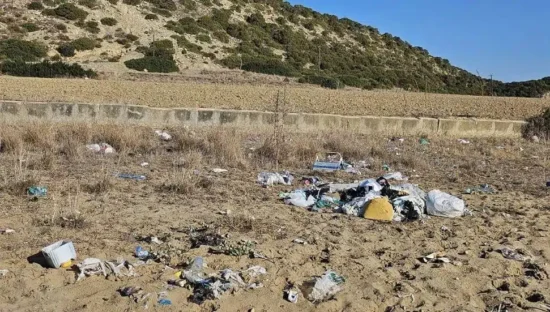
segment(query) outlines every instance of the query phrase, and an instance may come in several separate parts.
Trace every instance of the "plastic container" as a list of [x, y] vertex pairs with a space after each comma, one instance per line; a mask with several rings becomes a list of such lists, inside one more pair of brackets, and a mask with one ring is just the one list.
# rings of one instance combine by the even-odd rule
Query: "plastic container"
[[76, 259], [76, 252], [73, 245], [72, 241], [65, 241], [61, 240], [42, 249], [42, 253], [46, 260], [49, 265], [54, 268], [59, 268], [62, 264], [72, 260]]

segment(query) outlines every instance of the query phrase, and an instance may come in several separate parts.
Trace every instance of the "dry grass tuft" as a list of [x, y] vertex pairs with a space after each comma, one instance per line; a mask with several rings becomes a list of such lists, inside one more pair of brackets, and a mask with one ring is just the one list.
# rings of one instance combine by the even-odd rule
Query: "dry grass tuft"
[[113, 180], [113, 179], [109, 174], [105, 173], [98, 182], [90, 184], [87, 184], [83, 185], [83, 190], [89, 193], [99, 194], [103, 194], [108, 192], [114, 188], [115, 184]]
[[35, 226], [44, 226], [48, 227], [55, 226], [70, 229], [81, 229], [86, 228], [89, 224], [84, 216], [80, 215], [82, 214], [72, 212], [64, 215], [56, 217], [52, 219], [50, 216], [38, 217], [33, 218], [32, 223]]

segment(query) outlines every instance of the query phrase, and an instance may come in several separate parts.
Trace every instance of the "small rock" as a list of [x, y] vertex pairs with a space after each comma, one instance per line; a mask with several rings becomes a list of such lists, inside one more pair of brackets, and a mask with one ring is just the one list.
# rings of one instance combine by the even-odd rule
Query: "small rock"
[[540, 138], [539, 140], [538, 136], [535, 135], [531, 137], [531, 141], [534, 143], [538, 143], [540, 142]]

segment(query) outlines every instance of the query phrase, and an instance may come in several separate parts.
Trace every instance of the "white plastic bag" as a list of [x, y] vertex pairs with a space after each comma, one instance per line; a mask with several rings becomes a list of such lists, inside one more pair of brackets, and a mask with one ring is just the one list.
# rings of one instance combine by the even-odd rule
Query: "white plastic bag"
[[284, 200], [286, 204], [295, 206], [305, 208], [309, 207], [315, 204], [316, 202], [315, 198], [310, 195], [307, 199], [305, 192], [299, 190], [291, 193], [287, 199]]
[[332, 271], [326, 271], [322, 277], [316, 279], [315, 283], [312, 290], [308, 297], [309, 300], [313, 302], [320, 302], [331, 299], [336, 294], [342, 290], [341, 284], [345, 283], [345, 279], [336, 273]]
[[428, 193], [426, 205], [427, 205], [427, 213], [434, 216], [445, 217], [451, 218], [460, 217], [464, 215], [466, 211], [464, 201], [456, 197], [438, 190], [433, 190]]
[[380, 192], [382, 190], [382, 186], [375, 180], [377, 179], [368, 179], [359, 183], [359, 187], [363, 187], [368, 191]]
[[168, 132], [159, 130], [155, 130], [155, 133], [162, 139], [160, 140], [169, 141], [173, 138], [172, 137]]

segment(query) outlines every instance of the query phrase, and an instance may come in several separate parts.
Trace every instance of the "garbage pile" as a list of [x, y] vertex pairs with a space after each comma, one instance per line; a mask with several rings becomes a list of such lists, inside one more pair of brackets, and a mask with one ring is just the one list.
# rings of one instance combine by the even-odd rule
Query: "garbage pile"
[[169, 283], [183, 286], [187, 283], [192, 287], [193, 293], [189, 299], [190, 301], [200, 305], [207, 300], [219, 299], [224, 293], [236, 291], [242, 289], [246, 290], [260, 288], [264, 286], [261, 282], [261, 277], [267, 274], [266, 269], [260, 266], [254, 266], [242, 271], [234, 271], [230, 269], [226, 269], [214, 274], [207, 276], [203, 273], [204, 265], [204, 261], [202, 257], [196, 257], [188, 267], [188, 269], [178, 273], [180, 281], [174, 280]]
[[[358, 183], [344, 184], [322, 184], [318, 179], [308, 180], [307, 187], [286, 193], [280, 193], [279, 196], [286, 204], [309, 209], [317, 212], [328, 209], [334, 212], [361, 217], [373, 220], [394, 221], [398, 222], [420, 220], [428, 215], [453, 218], [471, 214], [463, 200], [439, 190], [433, 190], [427, 193], [414, 184], [406, 183], [409, 179], [399, 172], [387, 174], [377, 179], [372, 178], [364, 180]], [[389, 181], [397, 181], [401, 183], [393, 185]]]

